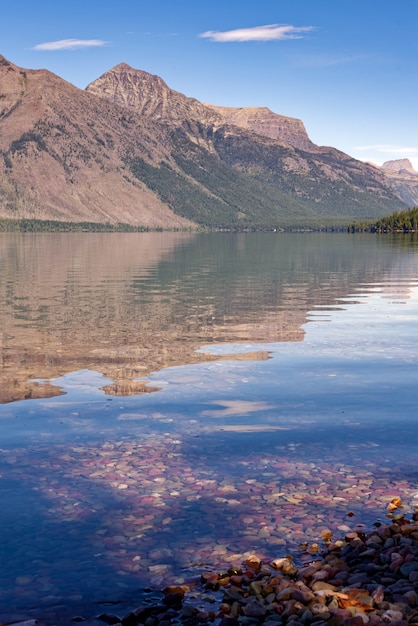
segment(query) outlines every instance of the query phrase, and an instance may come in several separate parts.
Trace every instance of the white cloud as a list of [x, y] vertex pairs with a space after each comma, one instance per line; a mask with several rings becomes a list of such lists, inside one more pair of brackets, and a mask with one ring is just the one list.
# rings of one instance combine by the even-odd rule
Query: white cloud
[[32, 48], [33, 50], [44, 51], [68, 50], [72, 50], [81, 48], [94, 47], [98, 47], [106, 45], [107, 42], [101, 40], [91, 39], [93, 40], [71, 39], [63, 39], [65, 40], [60, 40], [42, 43], [36, 45]]
[[260, 41], [298, 39], [303, 37], [304, 33], [314, 30], [314, 27], [309, 26], [305, 27], [297, 27], [290, 25], [271, 24], [257, 27], [237, 29], [228, 31], [208, 31], [201, 34], [200, 37], [209, 39], [215, 42], [237, 42]]
[[418, 170], [418, 147], [404, 146], [385, 144], [374, 144], [376, 145], [358, 146], [352, 150], [353, 153], [357, 152], [358, 154], [357, 158], [363, 161], [370, 162], [380, 166], [386, 161], [395, 160], [402, 158], [408, 158], [417, 172]]
[[354, 149], [361, 151], [373, 151], [381, 153], [388, 153], [404, 155], [418, 155], [418, 147], [409, 147], [401, 146], [386, 144], [378, 144], [374, 145], [362, 146], [358, 146]]

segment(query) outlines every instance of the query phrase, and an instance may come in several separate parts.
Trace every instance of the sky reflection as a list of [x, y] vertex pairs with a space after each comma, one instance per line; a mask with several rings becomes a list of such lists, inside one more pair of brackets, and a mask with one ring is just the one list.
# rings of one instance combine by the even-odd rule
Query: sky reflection
[[[112, 598], [147, 585], [183, 580], [204, 566], [219, 567], [239, 562], [252, 552], [271, 559], [290, 552], [302, 559], [299, 543], [319, 541], [322, 530], [330, 529], [336, 536], [347, 523], [370, 524], [385, 517], [389, 501], [400, 494], [407, 512], [413, 506], [418, 478], [416, 388], [418, 369], [418, 291], [416, 278], [396, 280], [396, 271], [389, 281], [363, 283], [348, 291], [339, 290], [329, 307], [313, 301], [303, 316], [301, 340], [222, 342], [201, 342], [195, 347], [208, 355], [207, 361], [154, 369], [149, 375], [132, 377], [159, 391], [129, 396], [107, 395], [104, 388], [115, 380], [95, 368], [81, 368], [51, 378], [51, 382], [66, 395], [3, 404], [0, 408], [0, 491], [4, 505], [0, 511], [3, 534], [0, 553], [4, 566], [0, 575], [0, 607], [50, 606], [55, 603], [90, 603], [106, 595]], [[325, 312], [329, 321], [325, 324], [319, 317]]]

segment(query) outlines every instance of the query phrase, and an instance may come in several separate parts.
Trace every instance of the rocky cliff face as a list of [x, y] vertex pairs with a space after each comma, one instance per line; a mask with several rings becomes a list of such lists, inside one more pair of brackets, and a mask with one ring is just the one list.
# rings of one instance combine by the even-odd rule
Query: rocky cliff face
[[415, 171], [409, 159], [397, 159], [399, 160], [386, 161], [381, 167], [381, 168], [388, 180], [389, 184], [396, 194], [410, 207], [418, 206], [418, 172]]
[[387, 161], [380, 167], [387, 172], [392, 172], [400, 174], [413, 174], [417, 175], [418, 173], [414, 169], [409, 159], [405, 158], [401, 159]]
[[206, 106], [223, 117], [228, 123], [253, 132], [261, 136], [267, 137], [292, 146], [302, 150], [313, 151], [317, 148], [310, 140], [302, 121], [298, 119], [279, 115], [273, 112], [266, 107], [242, 108], [224, 107], [207, 104]]
[[243, 109], [233, 110], [207, 106], [169, 88], [162, 79], [120, 63], [83, 91], [45, 70], [32, 71], [19, 68], [0, 57], [0, 217], [49, 219], [77, 222], [122, 223], [145, 227], [182, 228], [197, 224], [211, 227], [266, 228], [288, 225], [300, 225], [380, 217], [405, 206], [391, 190], [383, 171], [355, 160], [333, 148], [320, 148], [311, 143], [301, 121], [276, 115], [267, 109]]

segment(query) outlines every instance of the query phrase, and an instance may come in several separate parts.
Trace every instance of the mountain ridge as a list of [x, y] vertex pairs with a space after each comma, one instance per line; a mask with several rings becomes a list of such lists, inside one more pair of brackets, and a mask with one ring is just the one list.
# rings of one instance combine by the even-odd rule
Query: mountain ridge
[[225, 107], [209, 104], [204, 105], [219, 114], [230, 123], [237, 126], [254, 132], [257, 134], [286, 143], [294, 147], [309, 151], [315, 151], [319, 148], [310, 140], [302, 121], [298, 119], [280, 115], [273, 112], [267, 107], [244, 107], [240, 108], [232, 107]]
[[136, 70], [124, 62], [122, 62], [109, 70], [88, 85], [85, 91], [106, 99], [118, 104], [135, 110], [142, 115], [155, 121], [176, 122], [183, 120], [195, 109], [200, 120], [204, 118], [206, 122], [218, 120], [218, 116], [211, 114], [209, 110], [197, 100], [188, 97], [170, 88], [161, 77], [141, 70]]
[[388, 180], [392, 188], [395, 192], [409, 207], [418, 206], [418, 172], [413, 168], [412, 164], [408, 158], [403, 158], [384, 162], [381, 168]]
[[[247, 109], [237, 121], [237, 114], [230, 110], [221, 114], [222, 107], [207, 105], [173, 90], [161, 78], [120, 63], [81, 90], [47, 70], [25, 70], [0, 57], [0, 217], [48, 219], [77, 222], [121, 223], [150, 228], [191, 228], [199, 226], [221, 228], [266, 228], [323, 222], [330, 223], [356, 218], [379, 217], [406, 206], [389, 188], [384, 172], [355, 160], [334, 148], [318, 147], [310, 141], [302, 122], [276, 114], [263, 107], [256, 116]], [[256, 123], [260, 113], [266, 130], [263, 135]]]

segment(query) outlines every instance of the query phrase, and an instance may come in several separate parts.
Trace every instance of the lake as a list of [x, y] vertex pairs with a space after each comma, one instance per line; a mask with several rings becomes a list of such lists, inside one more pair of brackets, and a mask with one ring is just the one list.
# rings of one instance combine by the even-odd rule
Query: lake
[[412, 236], [308, 233], [197, 234], [193, 233], [0, 233], [0, 527], [0, 622], [12, 611], [24, 613], [36, 606], [45, 614], [57, 606], [70, 611], [137, 594], [145, 587], [159, 588], [169, 582], [182, 582], [205, 568], [227, 568], [254, 554], [269, 560], [290, 553], [299, 561], [313, 554], [324, 530], [340, 536], [350, 527], [386, 519], [388, 502], [399, 495], [408, 514], [418, 502], [417, 406], [418, 354], [418, 239]]

